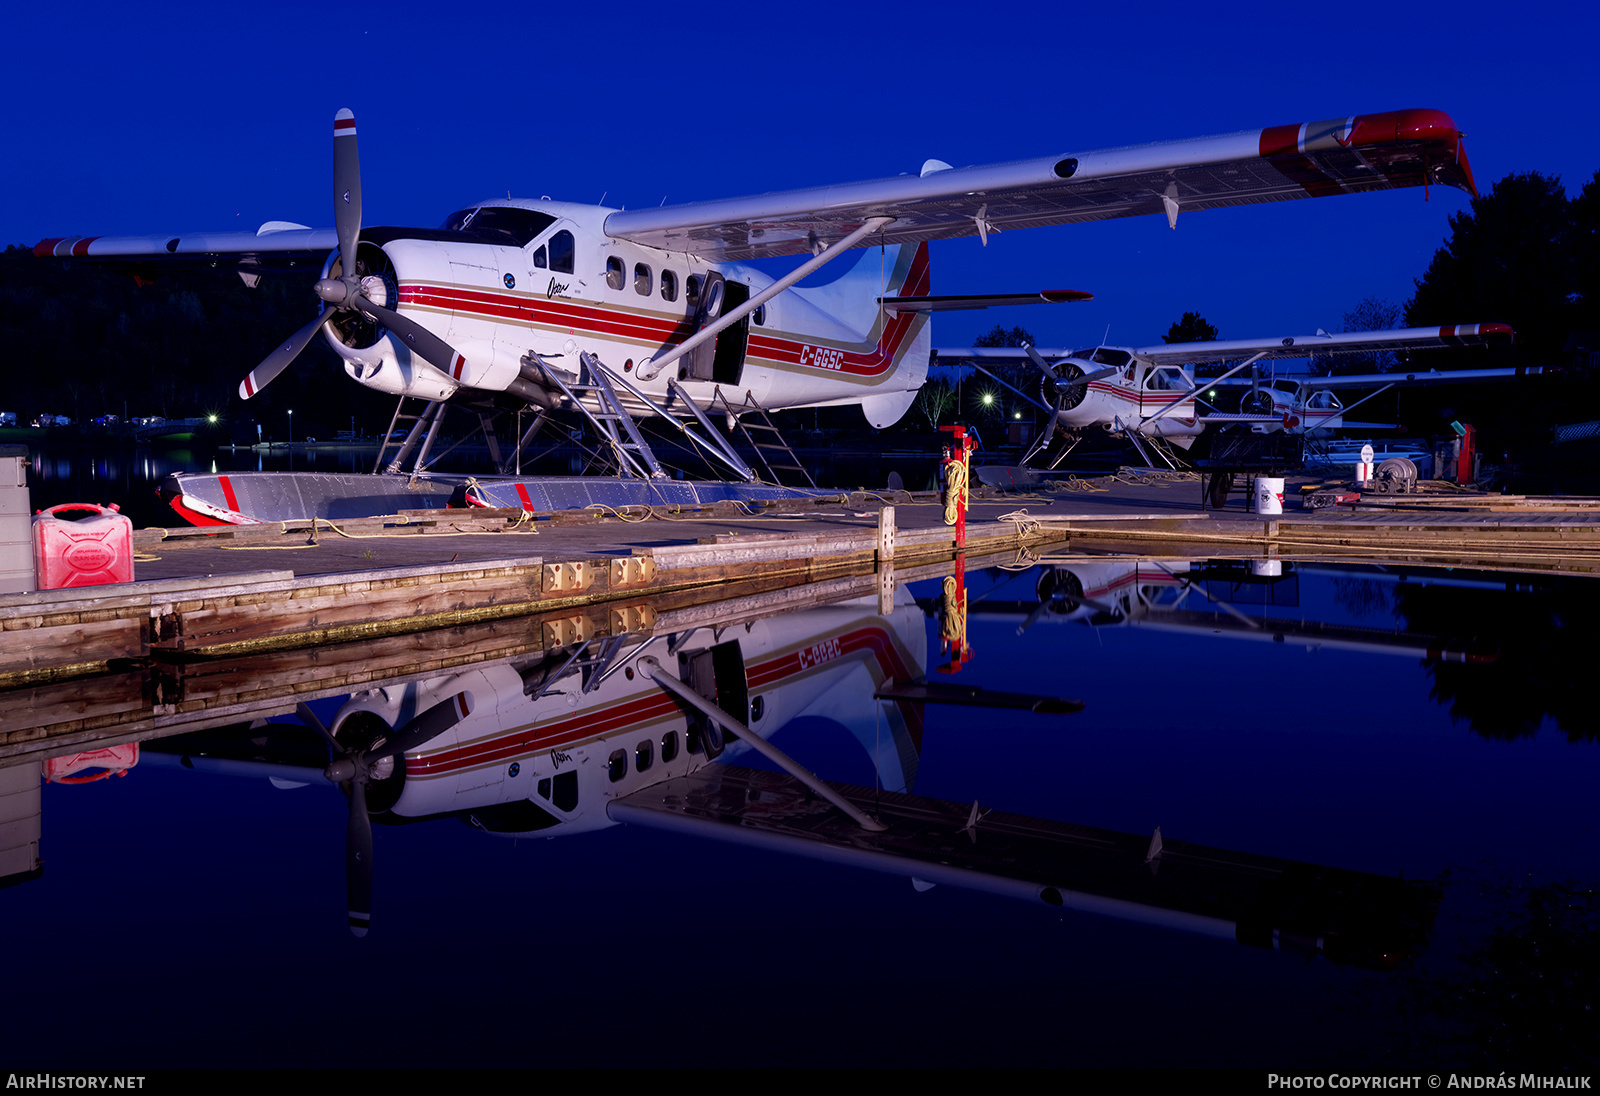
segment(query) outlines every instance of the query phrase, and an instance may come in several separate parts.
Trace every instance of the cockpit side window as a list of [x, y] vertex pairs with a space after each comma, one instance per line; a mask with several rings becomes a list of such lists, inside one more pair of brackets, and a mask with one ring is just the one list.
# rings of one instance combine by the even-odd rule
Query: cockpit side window
[[571, 232], [563, 230], [554, 235], [549, 242], [551, 271], [570, 274], [575, 271], [575, 241]]
[[1151, 370], [1145, 384], [1146, 390], [1175, 392], [1188, 391], [1194, 386], [1180, 368], [1158, 368]]

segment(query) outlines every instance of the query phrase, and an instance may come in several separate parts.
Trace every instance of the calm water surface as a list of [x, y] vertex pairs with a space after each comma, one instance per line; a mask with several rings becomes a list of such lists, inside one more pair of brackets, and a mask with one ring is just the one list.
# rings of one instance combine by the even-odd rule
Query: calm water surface
[[[345, 796], [325, 781], [297, 787], [186, 768], [151, 743], [126, 777], [42, 790], [42, 877], [0, 892], [9, 950], [0, 1058], [9, 1068], [130, 1068], [187, 1065], [852, 1065], [1239, 1066], [1289, 1069], [1594, 1067], [1596, 1052], [1596, 733], [1587, 692], [1598, 585], [1582, 579], [1296, 567], [1269, 581], [1233, 564], [1094, 562], [969, 573], [971, 662], [949, 682], [1082, 699], [1082, 713], [1057, 717], [929, 704], [918, 721], [871, 695], [871, 658], [796, 693], [767, 695], [774, 742], [831, 781], [898, 787], [952, 802], [1165, 838], [1440, 884], [1442, 892], [1430, 948], [1408, 969], [1380, 973], [956, 889], [627, 825], [508, 838], [449, 817], [377, 828], [373, 931], [359, 940], [345, 929]], [[938, 585], [918, 583], [886, 619], [867, 602], [729, 628], [752, 651], [877, 629], [903, 658], [939, 679]], [[1429, 636], [1476, 661], [1439, 663], [1414, 649]], [[1348, 646], [1295, 638], [1317, 621]], [[338, 698], [315, 706], [332, 721]]]

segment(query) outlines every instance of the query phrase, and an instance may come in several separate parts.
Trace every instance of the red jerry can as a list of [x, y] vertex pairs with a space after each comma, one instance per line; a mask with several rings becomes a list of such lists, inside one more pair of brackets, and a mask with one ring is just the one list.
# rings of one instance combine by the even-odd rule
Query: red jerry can
[[[117, 512], [117, 506], [103, 507], [91, 504], [62, 504], [37, 513], [33, 519], [34, 549], [38, 589], [45, 590], [133, 581], [132, 525], [130, 520]], [[57, 512], [90, 511], [97, 516], [74, 521], [57, 518]]]

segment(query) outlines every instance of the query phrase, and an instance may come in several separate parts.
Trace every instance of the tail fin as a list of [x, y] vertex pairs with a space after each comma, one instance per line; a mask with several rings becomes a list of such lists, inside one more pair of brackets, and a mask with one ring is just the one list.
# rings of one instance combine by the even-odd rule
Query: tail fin
[[[926, 379], [932, 344], [931, 320], [927, 312], [886, 312], [879, 309], [878, 351], [893, 364], [882, 385], [882, 393], [862, 399], [863, 414], [874, 428], [883, 429], [900, 420], [912, 404]], [[922, 241], [908, 256], [902, 248], [903, 263], [897, 263], [892, 277], [878, 295], [924, 296], [931, 292], [928, 244]]]
[[[863, 333], [875, 331], [880, 315], [877, 299], [884, 296], [928, 294], [928, 244], [922, 243], [913, 249], [901, 245], [861, 248], [850, 269], [830, 283], [814, 287], [798, 286], [791, 292]], [[836, 262], [851, 262], [851, 258], [843, 257]]]

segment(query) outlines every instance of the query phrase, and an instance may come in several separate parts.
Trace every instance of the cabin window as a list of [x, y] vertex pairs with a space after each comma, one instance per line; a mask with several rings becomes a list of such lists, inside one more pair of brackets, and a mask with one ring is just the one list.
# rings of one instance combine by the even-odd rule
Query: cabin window
[[662, 299], [667, 302], [674, 302], [678, 295], [678, 286], [676, 274], [669, 270], [663, 270], [660, 281], [660, 294]]
[[608, 759], [607, 768], [610, 781], [614, 783], [620, 781], [627, 773], [628, 760], [626, 750], [618, 749], [611, 753]]
[[661, 760], [665, 763], [669, 763], [675, 759], [679, 750], [679, 739], [676, 731], [670, 731], [663, 735], [661, 742]]
[[1189, 390], [1192, 386], [1180, 369], [1161, 368], [1152, 370], [1145, 384], [1146, 389], [1152, 391], [1166, 391], [1177, 392]]
[[635, 754], [635, 769], [639, 772], [644, 772], [650, 769], [653, 763], [653, 743], [648, 740], [637, 743]]
[[576, 770], [569, 770], [555, 775], [553, 802], [558, 809], [569, 813], [577, 808], [579, 793], [578, 775]]
[[547, 248], [542, 244], [535, 252], [533, 258], [533, 266], [537, 269], [548, 269]]
[[756, 325], [765, 325], [765, 306], [764, 304], [756, 308], [753, 314], [753, 320]]
[[605, 277], [607, 285], [612, 290], [619, 291], [623, 290], [625, 279], [625, 268], [622, 260], [615, 256], [609, 256], [606, 261], [606, 268]]
[[551, 782], [550, 778], [545, 778], [538, 781], [537, 786], [537, 791], [540, 797], [549, 800], [551, 796]]
[[653, 288], [653, 277], [651, 269], [647, 264], [639, 263], [634, 266], [633, 282], [635, 292], [642, 296], [649, 296]]
[[549, 242], [551, 270], [560, 273], [575, 273], [575, 241], [571, 232], [563, 230], [554, 235]]
[[689, 275], [686, 284], [686, 304], [691, 311], [698, 308], [704, 277], [700, 275]]

